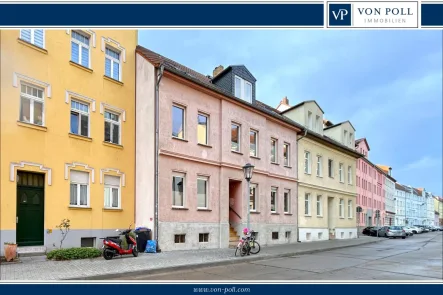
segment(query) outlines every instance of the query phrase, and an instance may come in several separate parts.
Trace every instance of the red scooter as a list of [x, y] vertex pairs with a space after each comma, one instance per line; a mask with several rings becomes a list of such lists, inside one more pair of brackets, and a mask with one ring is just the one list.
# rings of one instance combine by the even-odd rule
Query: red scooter
[[120, 232], [120, 235], [126, 239], [128, 249], [123, 249], [122, 244], [122, 239], [119, 237], [112, 237], [100, 238], [104, 240], [103, 242], [103, 256], [105, 260], [110, 260], [114, 257], [120, 255], [120, 256], [128, 254], [132, 254], [135, 257], [137, 257], [139, 252], [138, 252], [136, 240], [130, 236], [131, 229], [131, 225], [129, 228]]

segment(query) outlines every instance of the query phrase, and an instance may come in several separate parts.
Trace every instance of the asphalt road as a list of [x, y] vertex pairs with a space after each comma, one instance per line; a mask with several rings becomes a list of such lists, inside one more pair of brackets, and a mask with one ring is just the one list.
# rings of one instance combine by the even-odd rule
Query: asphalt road
[[113, 279], [134, 280], [263, 280], [443, 280], [443, 243], [442, 238], [443, 232], [432, 232], [428, 233], [415, 235], [404, 240], [400, 239], [387, 239], [383, 242], [323, 252], [307, 255], [257, 261], [224, 266], [197, 268], [189, 270], [149, 275], [138, 275], [131, 277], [122, 277]]

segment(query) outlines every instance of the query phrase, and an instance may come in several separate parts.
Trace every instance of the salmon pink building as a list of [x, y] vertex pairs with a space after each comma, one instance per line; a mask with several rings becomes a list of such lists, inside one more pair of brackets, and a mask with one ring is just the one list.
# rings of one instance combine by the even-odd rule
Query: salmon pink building
[[[231, 242], [235, 244], [247, 222], [248, 209], [250, 211], [250, 228], [258, 232], [258, 240], [262, 245], [295, 242], [297, 237], [297, 135], [303, 128], [256, 99], [256, 79], [245, 66], [216, 67], [212, 76], [203, 75], [156, 53], [139, 46], [136, 51], [136, 199], [136, 226], [146, 226], [152, 229], [159, 246], [163, 250], [211, 248], [227, 248]], [[255, 166], [249, 193], [242, 168], [247, 162]]]
[[[385, 183], [386, 177], [384, 171], [370, 161], [369, 160], [369, 154], [370, 148], [366, 138], [362, 138], [355, 141], [355, 145], [356, 151], [364, 155], [364, 157], [358, 158], [357, 163], [356, 176], [358, 197], [357, 198], [357, 204], [363, 209], [361, 213], [359, 213], [358, 224], [360, 230], [367, 226], [384, 226], [385, 224], [386, 213], [385, 196]], [[376, 218], [376, 211], [379, 210], [380, 214], [379, 218]]]

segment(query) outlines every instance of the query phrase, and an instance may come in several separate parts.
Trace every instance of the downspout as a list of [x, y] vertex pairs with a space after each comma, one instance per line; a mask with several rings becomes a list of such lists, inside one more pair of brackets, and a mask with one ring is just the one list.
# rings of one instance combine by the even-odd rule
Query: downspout
[[[298, 153], [299, 148], [298, 141], [302, 139], [307, 136], [307, 134], [308, 130], [306, 128], [304, 134], [299, 138], [296, 140], [297, 144], [297, 164], [296, 166], [297, 178], [299, 174], [298, 167], [299, 167], [298, 162], [299, 162]], [[299, 219], [298, 221], [299, 214], [297, 214], [297, 242], [300, 242], [299, 235]], [[299, 196], [297, 191], [297, 207], [298, 205], [298, 200]], [[297, 208], [297, 212], [299, 212], [300, 211], [298, 207]], [[297, 184], [297, 188], [299, 185], [300, 184]]]
[[158, 233], [159, 229], [158, 222], [158, 210], [159, 212], [158, 205], [158, 194], [159, 188], [158, 190], [159, 168], [159, 110], [159, 84], [163, 76], [164, 69], [164, 65], [162, 63], [159, 68], [157, 68], [155, 91], [155, 178], [154, 185], [155, 197], [154, 195], [155, 213], [154, 211], [155, 219], [154, 221], [155, 225], [155, 238], [157, 245], [157, 252], [161, 252], [158, 241]]

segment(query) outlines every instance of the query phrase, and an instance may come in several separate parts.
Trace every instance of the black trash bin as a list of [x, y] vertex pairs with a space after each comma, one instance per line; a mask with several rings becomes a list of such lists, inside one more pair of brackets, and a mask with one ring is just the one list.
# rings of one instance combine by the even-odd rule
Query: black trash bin
[[134, 231], [137, 236], [136, 240], [137, 244], [137, 248], [139, 252], [144, 252], [146, 247], [147, 241], [151, 239], [151, 230], [148, 228], [139, 228]]

